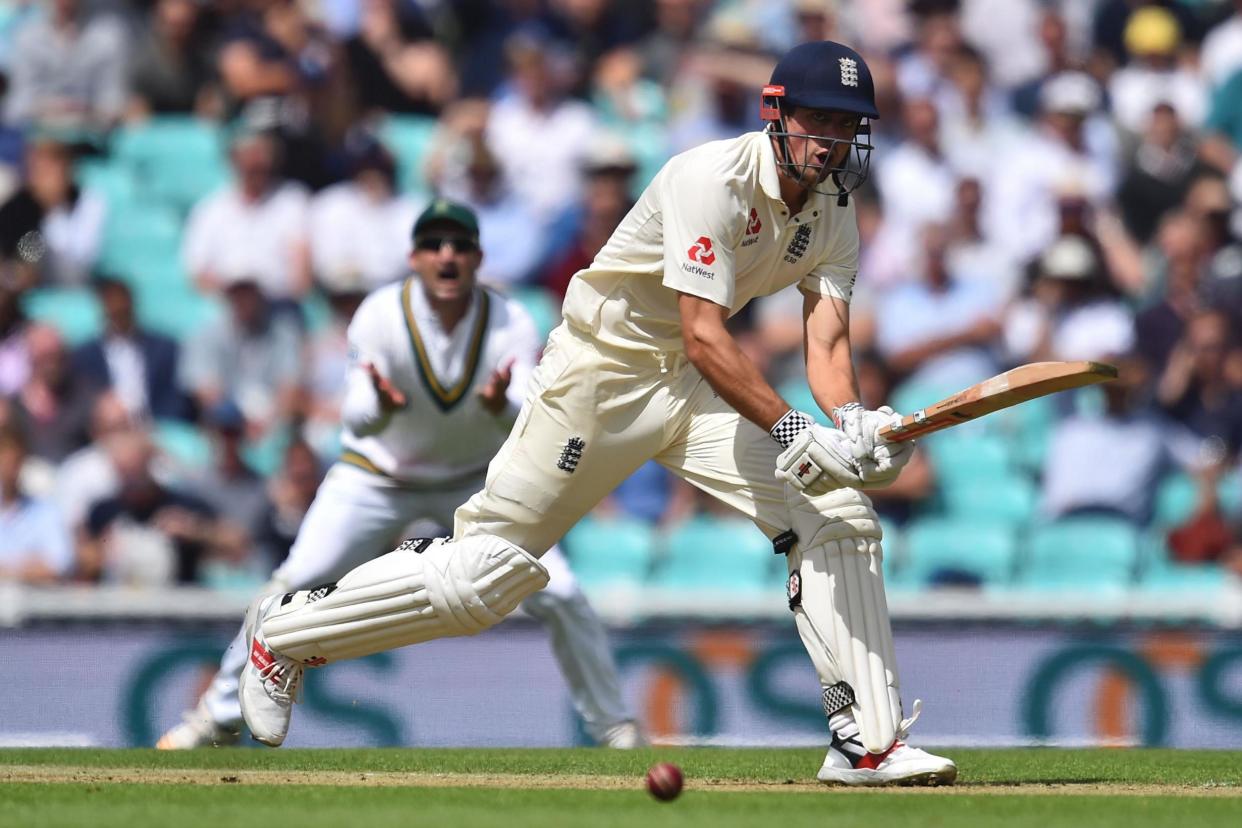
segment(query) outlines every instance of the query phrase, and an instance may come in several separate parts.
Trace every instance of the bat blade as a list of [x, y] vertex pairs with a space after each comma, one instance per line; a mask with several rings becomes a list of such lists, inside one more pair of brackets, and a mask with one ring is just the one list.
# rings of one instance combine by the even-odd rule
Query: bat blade
[[1109, 381], [1117, 377], [1117, 368], [1104, 363], [1085, 361], [1042, 362], [1023, 365], [976, 384], [958, 393], [903, 417], [900, 423], [883, 427], [878, 434], [888, 442], [898, 442], [922, 436], [973, 420], [979, 417], [1035, 398], [1070, 389]]

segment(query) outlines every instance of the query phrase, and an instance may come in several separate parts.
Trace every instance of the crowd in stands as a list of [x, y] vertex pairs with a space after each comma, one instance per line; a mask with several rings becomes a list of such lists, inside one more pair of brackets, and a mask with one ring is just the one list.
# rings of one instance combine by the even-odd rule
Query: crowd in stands
[[[865, 55], [878, 85], [871, 178], [856, 198], [863, 251], [850, 324], [864, 403], [911, 410], [1022, 362], [1087, 359], [1118, 364], [1118, 382], [1031, 404], [931, 439], [895, 485], [875, 498], [888, 527], [893, 582], [1013, 584], [1065, 547], [1053, 530], [1132, 532], [1119, 583], [1136, 583], [1152, 573], [1242, 569], [1242, 0], [11, 0], [0, 9], [0, 580], [255, 586], [282, 559], [325, 469], [339, 450], [337, 419], [347, 357], [344, 328], [365, 292], [405, 275], [412, 219], [435, 194], [467, 202], [480, 214], [484, 279], [518, 295], [547, 332], [572, 274], [587, 265], [663, 161], [697, 144], [760, 128], [758, 92], [782, 51], [806, 39], [841, 39]], [[592, 520], [648, 528], [656, 551], [634, 558], [656, 579], [678, 532], [711, 508], [657, 466], [647, 466], [603, 505]], [[754, 303], [731, 322], [743, 345], [792, 405], [813, 410], [802, 365], [801, 298], [792, 290]], [[1117, 532], [1072, 551], [1083, 570]], [[1002, 532], [1001, 552], [984, 562], [985, 530]]]

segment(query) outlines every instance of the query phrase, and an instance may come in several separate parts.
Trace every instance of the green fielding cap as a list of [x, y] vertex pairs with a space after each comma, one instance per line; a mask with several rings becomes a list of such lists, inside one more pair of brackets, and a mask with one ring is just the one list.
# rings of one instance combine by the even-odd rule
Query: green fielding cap
[[417, 239], [421, 230], [433, 222], [450, 222], [458, 225], [466, 230], [471, 236], [477, 240], [479, 233], [477, 217], [471, 209], [463, 204], [440, 198], [436, 198], [417, 219], [412, 229], [412, 237]]

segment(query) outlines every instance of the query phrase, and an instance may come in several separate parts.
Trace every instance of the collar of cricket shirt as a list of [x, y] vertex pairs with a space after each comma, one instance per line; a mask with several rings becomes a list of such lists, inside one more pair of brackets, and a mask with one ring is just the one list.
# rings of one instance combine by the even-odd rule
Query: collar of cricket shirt
[[[473, 384], [483, 353], [483, 343], [489, 320], [490, 300], [488, 291], [479, 285], [475, 287], [470, 308], [459, 324], [467, 324], [473, 314], [473, 324], [468, 337], [468, 347], [460, 380], [450, 386], [436, 375], [416, 318], [415, 307], [420, 308], [417, 316], [439, 327], [439, 322], [421, 292], [421, 285], [416, 276], [410, 276], [403, 285], [401, 292], [401, 304], [408, 334], [420, 379], [432, 401], [445, 413], [459, 403]], [[449, 336], [440, 329], [440, 335]]]

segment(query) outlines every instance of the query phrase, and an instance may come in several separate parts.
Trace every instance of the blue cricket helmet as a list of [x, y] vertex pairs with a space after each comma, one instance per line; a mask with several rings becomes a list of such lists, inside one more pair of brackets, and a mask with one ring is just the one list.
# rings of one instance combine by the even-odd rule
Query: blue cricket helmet
[[[869, 119], [878, 118], [873, 80], [867, 63], [854, 49], [833, 41], [820, 41], [801, 44], [790, 50], [776, 65], [769, 83], [762, 89], [761, 116], [779, 147], [778, 165], [793, 177], [801, 179], [808, 172], [815, 172], [821, 182], [831, 181], [836, 187], [836, 191], [814, 190], [837, 196], [839, 204], [844, 205], [849, 193], [857, 189], [867, 179], [872, 145], [858, 137], [870, 135]], [[802, 160], [790, 158], [789, 137], [807, 138], [820, 144], [826, 139], [788, 131], [785, 118], [787, 108], [792, 106], [845, 112], [859, 115], [861, 120], [854, 140], [849, 142], [851, 149], [842, 165], [820, 167], [812, 162], [810, 140], [806, 144]]]
[[880, 117], [875, 103], [874, 82], [865, 60], [854, 49], [833, 41], [819, 41], [801, 44], [790, 50], [777, 64], [772, 74], [769, 87], [780, 87], [779, 96], [787, 103], [808, 108], [845, 111], [871, 118]]

